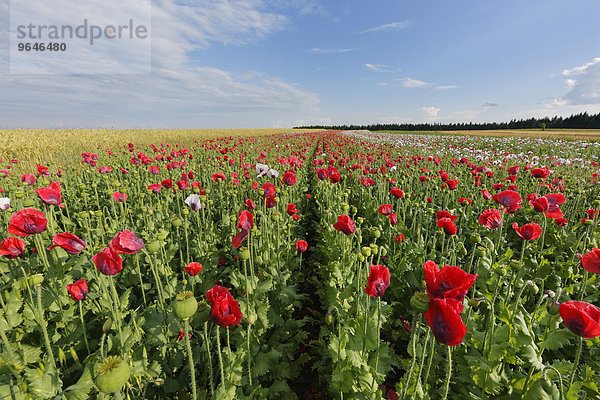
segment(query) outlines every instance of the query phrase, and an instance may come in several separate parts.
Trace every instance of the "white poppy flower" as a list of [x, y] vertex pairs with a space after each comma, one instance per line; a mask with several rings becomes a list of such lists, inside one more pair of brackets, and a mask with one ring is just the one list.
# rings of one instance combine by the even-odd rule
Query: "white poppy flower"
[[0, 198], [0, 210], [6, 210], [10, 208], [10, 199], [8, 198]]
[[197, 194], [193, 194], [189, 196], [184, 200], [185, 204], [189, 206], [193, 211], [197, 211], [204, 208], [205, 207], [204, 203], [201, 203], [200, 198]]

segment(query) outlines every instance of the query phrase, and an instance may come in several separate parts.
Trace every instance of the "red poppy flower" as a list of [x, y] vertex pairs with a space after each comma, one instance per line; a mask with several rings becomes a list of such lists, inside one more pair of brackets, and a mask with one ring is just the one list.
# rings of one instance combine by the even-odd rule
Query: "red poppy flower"
[[184, 271], [190, 275], [191, 276], [196, 276], [198, 273], [202, 271], [202, 264], [201, 264], [197, 262], [190, 262], [185, 268], [184, 266]]
[[127, 200], [128, 196], [127, 194], [122, 193], [118, 191], [116, 191], [112, 194], [112, 198], [116, 201], [119, 202], [123, 202]]
[[528, 241], [537, 239], [541, 236], [542, 230], [540, 226], [536, 223], [531, 223], [524, 225], [520, 228], [516, 222], [512, 225], [518, 235], [523, 239]]
[[436, 219], [448, 218], [449, 219], [453, 222], [454, 221], [459, 217], [457, 216], [455, 216], [450, 213], [450, 212], [443, 210], [436, 212]]
[[361, 183], [366, 187], [370, 187], [374, 185], [375, 184], [374, 180], [369, 178], [366, 178], [361, 181]]
[[459, 203], [464, 206], [468, 206], [472, 204], [472, 200], [468, 198], [461, 197], [460, 199], [459, 197]]
[[488, 209], [483, 212], [478, 219], [478, 222], [482, 225], [486, 226], [487, 228], [492, 230], [497, 228], [501, 226], [503, 222], [500, 211], [495, 209]]
[[448, 186], [450, 190], [454, 190], [458, 184], [458, 181], [455, 179], [450, 179], [446, 181], [446, 183]]
[[180, 191], [181, 190], [185, 190], [189, 187], [189, 183], [187, 181], [183, 180], [178, 180], [176, 183]]
[[307, 250], [308, 244], [306, 241], [302, 240], [298, 240], [295, 245], [297, 250], [303, 253], [304, 252]]
[[434, 200], [430, 197], [428, 197], [427, 200], [428, 203], [432, 203], [433, 201]]
[[253, 214], [246, 210], [244, 210], [238, 213], [238, 222], [237, 227], [238, 229], [249, 230], [253, 228], [254, 226], [253, 218]]
[[248, 230], [242, 229], [239, 233], [234, 236], [232, 240], [232, 244], [234, 248], [239, 248], [244, 239], [248, 236]]
[[213, 174], [211, 179], [216, 182], [221, 182], [226, 180], [226, 176], [224, 173], [218, 172], [220, 173], [215, 173]]
[[581, 301], [568, 301], [560, 305], [560, 314], [567, 328], [573, 333], [586, 339], [600, 336], [600, 308], [588, 303]]
[[594, 248], [590, 252], [583, 255], [580, 254], [578, 255], [580, 259], [582, 267], [586, 270], [590, 272], [594, 272], [595, 273], [600, 274], [600, 249]]
[[509, 167], [507, 171], [508, 171], [508, 173], [512, 175], [516, 175], [519, 172], [520, 168], [519, 166], [511, 166], [513, 167]]
[[387, 396], [387, 400], [397, 400], [399, 399], [399, 395], [392, 389], [390, 389], [387, 393], [386, 398]]
[[391, 224], [394, 225], [396, 225], [398, 222], [398, 217], [396, 213], [393, 213], [388, 216], [389, 219]]
[[404, 196], [404, 192], [398, 188], [397, 187], [393, 187], [395, 188], [390, 189], [390, 194], [396, 198], [400, 199], [401, 198]]
[[546, 167], [542, 168], [536, 168], [531, 171], [531, 173], [534, 177], [539, 179], [543, 179], [547, 178], [550, 173], [549, 169]]
[[492, 199], [492, 195], [490, 193], [487, 189], [483, 189], [481, 192], [484, 198], [484, 199], [488, 200]]
[[264, 183], [261, 187], [262, 190], [263, 188], [263, 197], [267, 198], [272, 197], [274, 197], [276, 193], [276, 188], [273, 183], [268, 182], [266, 183]]
[[66, 285], [67, 290], [73, 299], [78, 301], [82, 300], [87, 296], [88, 292], [88, 287], [86, 279], [80, 279], [71, 284]]
[[390, 204], [382, 204], [378, 209], [379, 214], [386, 216], [389, 216], [392, 212], [392, 205]]
[[237, 301], [235, 301], [233, 297], [225, 287], [216, 285], [213, 288], [207, 291], [206, 296], [207, 300], [211, 303], [211, 307], [210, 318], [214, 323], [223, 328], [227, 327], [231, 325], [236, 325], [240, 323], [242, 318], [242, 314]]
[[469, 274], [457, 266], [446, 266], [440, 270], [437, 264], [433, 261], [429, 260], [423, 266], [427, 292], [430, 297], [447, 299], [450, 298], [462, 301], [469, 289], [474, 283], [478, 275], [473, 274]]
[[492, 184], [492, 189], [498, 191], [498, 190], [502, 190], [503, 189], [503, 185], [502, 183], [498, 183], [493, 185]]
[[35, 190], [35, 193], [38, 194], [42, 202], [49, 205], [57, 205], [62, 206], [61, 191], [61, 186], [59, 182], [54, 181], [47, 187], [43, 187]]
[[162, 181], [161, 184], [165, 189], [171, 189], [173, 186], [173, 181], [170, 179], [166, 179]]
[[266, 208], [272, 208], [276, 206], [277, 204], [275, 198], [275, 196], [270, 196], [265, 199], [265, 202]]
[[9, 221], [8, 232], [13, 235], [24, 237], [27, 237], [34, 234], [40, 233], [46, 230], [47, 222], [44, 213], [32, 208], [28, 208], [19, 211], [12, 215]]
[[93, 256], [93, 261], [100, 272], [105, 275], [115, 275], [121, 271], [122, 269], [123, 260], [119, 256], [117, 252], [111, 247], [108, 247]]
[[340, 231], [347, 235], [352, 235], [355, 231], [355, 226], [353, 221], [349, 216], [345, 215], [339, 215], [338, 218], [337, 222], [333, 224], [333, 227], [338, 231]]
[[570, 220], [560, 217], [562, 218], [556, 218], [554, 221], [555, 225], [560, 226], [565, 226], [568, 222]]
[[246, 207], [247, 207], [252, 210], [254, 210], [256, 208], [255, 204], [252, 199], [247, 199], [245, 203], [244, 203]]
[[153, 192], [154, 193], [160, 193], [162, 186], [159, 184], [150, 184], [147, 189]]
[[329, 175], [330, 183], [338, 183], [341, 179], [341, 175], [339, 172], [335, 171]]
[[496, 194], [492, 196], [493, 200], [497, 203], [502, 205], [513, 212], [520, 208], [521, 208], [522, 199], [519, 193], [512, 190], [507, 190]]
[[58, 246], [65, 250], [68, 254], [75, 255], [81, 253], [86, 247], [86, 243], [81, 239], [74, 234], [65, 232], [54, 235], [53, 240], [53, 245], [47, 248], [48, 251], [53, 248]]
[[437, 221], [437, 226], [441, 228], [443, 228], [444, 232], [448, 235], [455, 235], [457, 232], [457, 226], [453, 223], [451, 218], [442, 218]]
[[599, 210], [591, 209], [586, 210], [586, 211], [590, 219], [595, 219], [600, 213], [600, 208]]
[[404, 243], [405, 242], [405, 238], [403, 234], [399, 234], [401, 235], [397, 237], [393, 237], [400, 243]]
[[292, 215], [298, 213], [298, 210], [297, 210], [295, 205], [291, 203], [288, 203], [286, 212], [287, 210], [288, 215]]
[[4, 256], [10, 259], [15, 259], [13, 258], [21, 257], [24, 253], [26, 245], [21, 239], [14, 237], [9, 237], [0, 242], [0, 256]]
[[316, 170], [317, 178], [320, 180], [324, 180], [328, 177], [328, 173], [326, 169], [323, 169], [321, 168]]
[[150, 173], [155, 175], [159, 173], [160, 171], [160, 167], [156, 166], [150, 166], [148, 169], [148, 170]]
[[451, 298], [447, 299], [431, 298], [429, 304], [429, 310], [423, 314], [436, 339], [440, 342], [449, 346], [454, 346], [461, 343], [467, 329], [461, 318], [460, 313], [463, 309], [463, 305], [460, 301]]
[[137, 237], [133, 231], [125, 230], [120, 232], [112, 239], [110, 243], [110, 247], [118, 253], [129, 254], [136, 254], [144, 245], [143, 240]]
[[282, 179], [284, 183], [288, 186], [293, 186], [297, 181], [297, 179], [294, 173], [290, 172], [285, 172], [282, 178]]
[[21, 177], [21, 182], [31, 186], [35, 184], [36, 180], [35, 176], [32, 174], [23, 174]]
[[389, 270], [385, 266], [381, 265], [370, 265], [370, 272], [365, 290], [365, 293], [372, 297], [379, 297], [383, 295], [385, 291], [389, 286], [391, 276]]

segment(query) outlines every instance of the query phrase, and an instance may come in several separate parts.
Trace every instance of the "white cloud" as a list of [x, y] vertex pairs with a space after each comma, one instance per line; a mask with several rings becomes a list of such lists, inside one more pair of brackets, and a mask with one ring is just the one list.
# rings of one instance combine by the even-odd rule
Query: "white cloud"
[[570, 90], [560, 99], [555, 100], [555, 104], [578, 105], [600, 104], [600, 58], [595, 58], [590, 62], [570, 69], [566, 69], [561, 73], [565, 78], [566, 87]]
[[402, 85], [406, 87], [415, 88], [420, 88], [424, 87], [429, 86], [432, 84], [427, 82], [426, 82], [408, 77], [402, 79]]
[[437, 85], [435, 88], [439, 90], [449, 90], [458, 88], [458, 86], [456, 85]]
[[[205, 49], [216, 44], [241, 46], [253, 43], [286, 27], [289, 21], [284, 15], [265, 11], [260, 0], [209, 0], [198, 3], [185, 0], [176, 3], [168, 0], [154, 0], [152, 7], [152, 73], [144, 75], [54, 75], [51, 79], [43, 75], [0, 75], [0, 126], [7, 127], [191, 127], [260, 127], [271, 121], [307, 118], [318, 113], [319, 96], [275, 77], [266, 75], [260, 71], [243, 71], [235, 75], [222, 69], [212, 67], [192, 57], [191, 52]], [[44, 11], [48, 20], [69, 13], [70, 7], [57, 7], [53, 4]], [[125, 67], [123, 55], [115, 54], [114, 62]], [[0, 71], [8, 68], [8, 60], [0, 57]], [[8, 51], [7, 41], [0, 41], [0, 51]], [[80, 16], [72, 15], [74, 22], [81, 21]], [[0, 6], [6, 5], [0, 0]]]
[[406, 28], [410, 25], [410, 21], [406, 20], [402, 21], [399, 21], [391, 23], [381, 25], [358, 32], [361, 33], [365, 33], [383, 31], [396, 31], [401, 30]]
[[498, 104], [493, 102], [487, 101], [480, 106], [485, 107], [497, 107], [498, 105]]
[[365, 66], [370, 70], [374, 72], [391, 72], [392, 70], [390, 66], [385, 64], [372, 64], [366, 63]]
[[359, 50], [355, 48], [339, 49], [322, 49], [318, 47], [311, 48], [311, 52], [316, 53], [341, 53], [352, 52], [357, 50]]
[[421, 110], [426, 113], [429, 117], [437, 117], [440, 110], [440, 108], [437, 108], [433, 106], [429, 106], [431, 107], [422, 107]]

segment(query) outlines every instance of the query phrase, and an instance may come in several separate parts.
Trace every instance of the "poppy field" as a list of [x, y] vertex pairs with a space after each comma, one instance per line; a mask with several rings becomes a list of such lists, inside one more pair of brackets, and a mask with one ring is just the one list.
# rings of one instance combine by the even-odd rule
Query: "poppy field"
[[376, 134], [360, 131], [321, 131], [219, 137], [163, 143], [93, 144], [74, 158], [39, 160], [36, 166], [0, 153], [0, 398], [5, 399], [464, 399], [600, 399], [600, 141], [417, 134]]

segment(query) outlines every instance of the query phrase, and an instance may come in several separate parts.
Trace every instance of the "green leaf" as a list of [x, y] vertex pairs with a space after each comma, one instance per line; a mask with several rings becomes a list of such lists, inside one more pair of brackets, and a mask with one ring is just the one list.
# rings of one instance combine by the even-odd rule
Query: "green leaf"
[[280, 352], [274, 348], [267, 352], [261, 352], [256, 355], [252, 368], [253, 374], [257, 376], [260, 376], [268, 372], [275, 367], [277, 362], [281, 356], [281, 352]]
[[540, 344], [540, 348], [544, 349], [555, 350], [559, 349], [563, 347], [569, 343], [574, 337], [574, 336], [569, 330], [565, 329], [561, 329], [553, 332], [548, 336], [546, 340], [542, 341]]
[[524, 400], [553, 400], [553, 396], [544, 390], [541, 384], [541, 379], [537, 379], [534, 383], [528, 385], [527, 391], [524, 396]]

